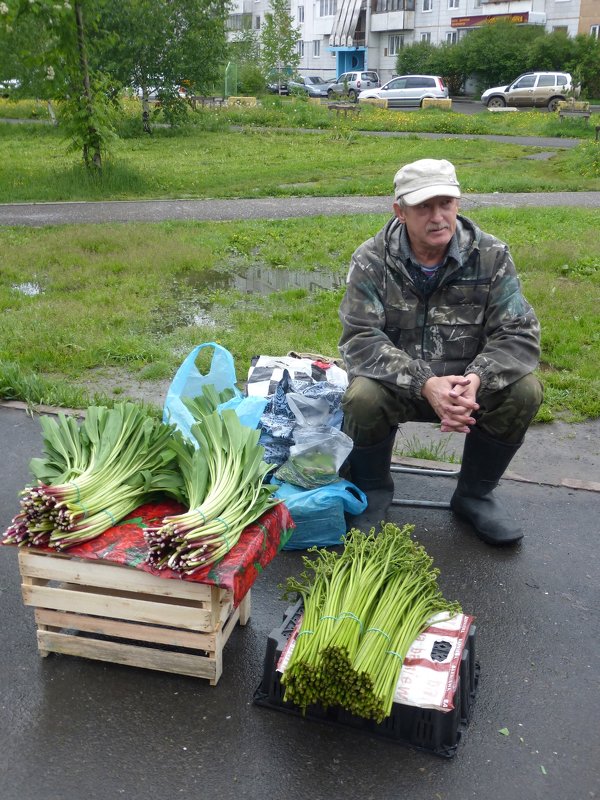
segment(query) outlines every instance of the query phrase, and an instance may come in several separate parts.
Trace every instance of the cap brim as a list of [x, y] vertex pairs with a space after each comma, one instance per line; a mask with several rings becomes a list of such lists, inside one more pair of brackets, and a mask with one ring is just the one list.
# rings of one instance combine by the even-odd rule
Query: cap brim
[[460, 198], [461, 196], [460, 188], [456, 185], [440, 184], [426, 187], [406, 194], [401, 196], [402, 200], [406, 205], [413, 206], [435, 197], [441, 196], [445, 197]]

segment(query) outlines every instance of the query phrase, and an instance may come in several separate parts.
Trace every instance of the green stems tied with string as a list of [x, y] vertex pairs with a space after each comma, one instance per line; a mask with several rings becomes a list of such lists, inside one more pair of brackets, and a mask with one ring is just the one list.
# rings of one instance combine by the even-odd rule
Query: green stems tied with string
[[187, 511], [181, 514], [166, 517], [159, 526], [145, 529], [144, 534], [149, 550], [148, 562], [159, 569], [167, 567], [188, 574], [220, 561], [237, 543], [244, 528], [278, 502], [273, 496], [276, 486], [263, 483], [272, 467], [264, 462], [264, 448], [258, 444], [260, 432], [243, 425], [233, 409], [224, 409], [203, 415], [191, 429], [198, 446], [182, 442], [178, 452], [179, 465], [184, 480]]
[[5, 541], [22, 546], [47, 546], [63, 550], [98, 536], [156, 493], [166, 493], [181, 501], [182, 479], [177, 467], [174, 443], [181, 437], [169, 426], [155, 420], [134, 403], [120, 403], [111, 409], [101, 406], [89, 406], [81, 426], [71, 417], [60, 414], [56, 420], [49, 417], [40, 417], [44, 446], [44, 457], [31, 459], [30, 469], [39, 483], [23, 490], [20, 511], [5, 534]]
[[304, 709], [317, 702], [324, 707], [339, 706], [354, 714], [380, 722], [391, 713], [395, 691], [404, 658], [413, 641], [427, 627], [432, 616], [443, 611], [450, 617], [461, 611], [459, 605], [444, 599], [437, 585], [438, 571], [423, 547], [410, 538], [415, 526], [407, 525], [401, 528], [387, 522], [377, 534], [373, 528], [367, 535], [354, 529], [345, 536], [342, 553], [312, 548], [303, 560], [305, 568], [299, 579], [289, 578], [285, 587], [287, 597], [294, 595], [303, 598], [304, 612], [301, 627], [287, 667], [282, 677], [286, 700]]

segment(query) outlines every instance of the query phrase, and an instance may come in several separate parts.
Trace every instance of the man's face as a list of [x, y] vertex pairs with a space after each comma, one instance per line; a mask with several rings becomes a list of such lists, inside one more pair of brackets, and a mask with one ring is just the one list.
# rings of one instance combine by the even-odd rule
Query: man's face
[[405, 224], [413, 251], [417, 257], [427, 255], [430, 259], [437, 257], [442, 258], [456, 229], [456, 221], [458, 210], [458, 199], [445, 196], [437, 196], [415, 206], [402, 207], [394, 203], [394, 211], [397, 218]]

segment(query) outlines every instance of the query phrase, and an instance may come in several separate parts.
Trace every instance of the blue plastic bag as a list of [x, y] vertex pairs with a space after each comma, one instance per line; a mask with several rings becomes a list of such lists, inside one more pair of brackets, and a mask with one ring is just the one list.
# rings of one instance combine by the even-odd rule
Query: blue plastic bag
[[[196, 442], [190, 431], [195, 419], [183, 402], [182, 397], [192, 398], [201, 395], [203, 385], [212, 384], [219, 393], [228, 387], [234, 391], [234, 397], [219, 406], [219, 410], [234, 408], [242, 423], [252, 428], [257, 427], [267, 402], [265, 398], [245, 397], [236, 386], [237, 381], [233, 357], [227, 349], [216, 343], [210, 342], [196, 346], [181, 364], [168, 390], [163, 410], [163, 421], [168, 424], [174, 424], [189, 440]], [[209, 372], [203, 376], [196, 364], [198, 354], [205, 348], [214, 348]]]
[[345, 480], [341, 479], [333, 483], [314, 489], [305, 489], [286, 483], [281, 484], [275, 493], [286, 505], [296, 526], [283, 550], [306, 549], [313, 546], [324, 547], [339, 545], [342, 537], [346, 532], [345, 513], [356, 515], [362, 513], [367, 508], [367, 497], [357, 486]]

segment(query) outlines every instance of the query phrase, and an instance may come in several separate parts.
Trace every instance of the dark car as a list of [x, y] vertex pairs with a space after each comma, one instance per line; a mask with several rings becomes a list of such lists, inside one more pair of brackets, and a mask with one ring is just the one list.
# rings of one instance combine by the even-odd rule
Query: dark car
[[291, 79], [289, 75], [282, 73], [278, 74], [274, 73], [267, 79], [267, 91], [274, 94], [289, 95], [288, 81]]

